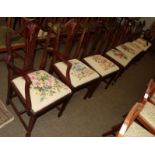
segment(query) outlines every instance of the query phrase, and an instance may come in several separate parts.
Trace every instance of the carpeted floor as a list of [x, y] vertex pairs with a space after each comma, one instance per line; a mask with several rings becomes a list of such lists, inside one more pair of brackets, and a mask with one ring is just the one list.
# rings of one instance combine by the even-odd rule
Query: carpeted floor
[[[92, 98], [87, 100], [83, 100], [83, 96], [86, 90], [78, 91], [72, 98], [66, 109], [63, 114], [59, 119], [57, 116], [57, 111], [58, 110], [54, 109], [45, 114], [38, 119], [32, 132], [32, 136], [38, 136], [40, 137], [45, 136], [49, 137], [54, 136], [101, 136], [102, 133], [108, 130], [114, 125], [118, 123], [122, 120], [122, 115], [126, 113], [130, 108], [143, 94], [145, 89], [148, 82], [151, 77], [155, 77], [155, 52], [149, 52], [136, 64], [131, 66], [115, 84], [114, 86], [110, 86], [106, 91], [104, 88], [104, 84], [102, 83], [97, 90]], [[25, 132], [24, 128], [15, 114], [11, 106], [8, 106], [8, 109], [12, 112], [15, 117], [15, 120], [0, 130], [0, 136], [5, 136], [9, 137], [13, 136], [15, 137], [24, 136]], [[6, 98], [7, 86], [7, 70], [5, 64], [0, 63], [0, 97], [4, 102]]]

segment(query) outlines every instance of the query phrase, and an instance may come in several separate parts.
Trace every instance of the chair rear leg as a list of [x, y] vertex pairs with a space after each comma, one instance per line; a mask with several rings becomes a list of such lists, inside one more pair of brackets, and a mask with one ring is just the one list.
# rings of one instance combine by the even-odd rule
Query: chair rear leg
[[[115, 83], [117, 81], [119, 77], [121, 77], [125, 70], [126, 69], [121, 69], [118, 73], [113, 80]], [[114, 83], [113, 82], [113, 84], [114, 84]]]
[[115, 78], [117, 74], [113, 74], [112, 76], [107, 83], [105, 87], [106, 90], [110, 85], [111, 83], [112, 85], [112, 83]]

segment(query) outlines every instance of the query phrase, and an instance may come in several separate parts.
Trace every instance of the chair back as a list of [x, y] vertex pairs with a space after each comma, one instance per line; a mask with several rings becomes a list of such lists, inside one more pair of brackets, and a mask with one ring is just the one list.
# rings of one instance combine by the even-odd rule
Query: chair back
[[136, 24], [134, 32], [132, 35], [132, 37], [133, 35], [132, 40], [134, 40], [138, 38], [142, 35], [144, 26], [145, 26], [145, 21], [141, 22], [142, 21], [138, 21]]
[[[7, 54], [8, 56], [8, 62], [10, 65], [14, 65], [14, 58], [16, 58], [17, 57], [22, 59], [23, 63], [23, 65], [22, 70], [25, 71], [31, 70], [33, 69], [33, 65], [34, 61], [35, 52], [37, 37], [39, 29], [39, 28], [36, 22], [35, 21], [31, 21], [25, 20], [25, 25], [21, 28], [19, 33], [7, 33], [6, 38], [6, 44], [8, 52]], [[19, 53], [18, 55], [14, 49], [12, 49], [11, 42], [12, 44], [12, 39], [19, 36], [19, 35], [23, 35], [24, 36], [25, 44], [24, 52], [24, 56], [20, 56]], [[12, 63], [12, 64], [10, 63], [11, 61]]]

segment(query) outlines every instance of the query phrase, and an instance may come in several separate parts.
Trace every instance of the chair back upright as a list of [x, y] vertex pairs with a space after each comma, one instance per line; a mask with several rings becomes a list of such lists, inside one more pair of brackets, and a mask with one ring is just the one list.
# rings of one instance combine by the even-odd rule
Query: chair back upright
[[[6, 38], [6, 44], [8, 52], [7, 53], [7, 61], [8, 67], [12, 69], [14, 68], [15, 70], [18, 69], [13, 67], [15, 67], [14, 60], [17, 57], [21, 58], [23, 62], [23, 66], [19, 68], [21, 69], [23, 73], [28, 71], [33, 70], [33, 66], [35, 54], [35, 50], [37, 38], [38, 33], [39, 29], [39, 28], [36, 22], [34, 21], [27, 21], [25, 25], [20, 29], [20, 32], [16, 33], [7, 33]], [[11, 40], [15, 37], [20, 35], [22, 35], [24, 36], [25, 44], [24, 52], [24, 56], [20, 56], [20, 55], [16, 53], [16, 51], [12, 49], [11, 44]]]
[[148, 101], [154, 104], [155, 104], [155, 80], [152, 78], [149, 82], [146, 90], [144, 95], [142, 99], [142, 103], [144, 104]]
[[143, 29], [145, 25], [145, 21], [141, 22], [142, 21], [138, 21], [137, 23], [136, 21], [136, 24], [134, 32], [132, 35], [132, 37], [133, 35], [132, 40], [138, 39], [137, 38], [141, 37], [142, 33], [143, 33]]

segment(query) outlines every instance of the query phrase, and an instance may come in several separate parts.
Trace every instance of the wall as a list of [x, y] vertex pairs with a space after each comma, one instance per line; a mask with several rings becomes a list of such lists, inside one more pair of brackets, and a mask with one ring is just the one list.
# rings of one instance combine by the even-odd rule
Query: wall
[[144, 29], [148, 29], [153, 22], [154, 20], [155, 22], [155, 17], [141, 17], [141, 19], [139, 20], [144, 21], [145, 19], [146, 24], [144, 28]]

